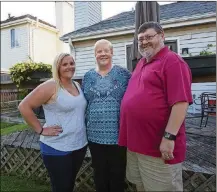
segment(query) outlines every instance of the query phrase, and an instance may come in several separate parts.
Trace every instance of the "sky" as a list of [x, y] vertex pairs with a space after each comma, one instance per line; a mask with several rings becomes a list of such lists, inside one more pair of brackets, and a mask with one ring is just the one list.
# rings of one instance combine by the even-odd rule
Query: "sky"
[[[53, 25], [56, 25], [55, 20], [55, 3], [53, 2], [29, 2], [25, 1], [27, 2], [1, 2], [1, 21], [8, 19], [8, 15], [10, 12], [11, 16], [15, 16], [15, 17], [27, 14], [30, 14], [39, 18], [40, 19], [45, 21]], [[102, 19], [105, 19], [122, 12], [132, 10], [132, 8], [135, 8], [136, 1], [132, 2], [102, 2]], [[170, 2], [168, 2], [157, 2], [160, 4], [166, 4]]]

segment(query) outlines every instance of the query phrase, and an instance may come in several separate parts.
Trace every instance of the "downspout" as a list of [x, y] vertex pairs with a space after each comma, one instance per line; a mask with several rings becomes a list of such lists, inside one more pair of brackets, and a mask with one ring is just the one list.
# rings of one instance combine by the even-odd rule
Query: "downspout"
[[30, 56], [31, 59], [31, 36], [30, 38], [31, 34], [31, 23], [28, 23], [29, 34], [28, 47], [29, 51], [28, 56], [28, 61]]
[[34, 61], [34, 46], [33, 37], [34, 39], [33, 34], [33, 28], [32, 30], [33, 26], [33, 21], [31, 21], [29, 29], [29, 57]]
[[75, 61], [76, 59], [76, 54], [74, 45], [73, 45], [71, 37], [70, 36], [68, 42], [69, 40], [70, 51], [70, 55], [71, 53], [74, 59]]
[[31, 29], [32, 35], [32, 44], [31, 42], [32, 48], [32, 58], [31, 58], [34, 62], [35, 60], [35, 47], [34, 42], [35, 44], [34, 37], [34, 31], [38, 28], [39, 22], [38, 18], [36, 18], [35, 28], [34, 25], [34, 21], [31, 22], [32, 31]]
[[[76, 64], [76, 53], [75, 48], [72, 42], [72, 38], [70, 36], [68, 40], [70, 49], [70, 53], [73, 57]], [[75, 78], [77, 74], [77, 70], [75, 70]]]

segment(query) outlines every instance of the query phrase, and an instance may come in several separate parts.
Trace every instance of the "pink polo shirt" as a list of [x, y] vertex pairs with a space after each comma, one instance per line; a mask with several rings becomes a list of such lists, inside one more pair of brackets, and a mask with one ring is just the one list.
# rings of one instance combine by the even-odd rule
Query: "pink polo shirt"
[[[128, 87], [123, 98], [121, 105], [120, 122], [119, 145], [125, 146], [131, 151], [150, 156], [157, 157], [162, 157], [159, 148], [166, 126], [168, 122], [172, 106], [176, 103], [184, 101], [192, 104], [191, 85], [192, 78], [190, 69], [183, 59], [175, 53], [171, 51], [166, 47], [164, 47], [154, 56], [153, 60], [148, 64], [143, 57], [139, 62], [136, 67], [129, 82]], [[185, 160], [186, 146], [185, 123], [183, 123], [177, 135], [175, 143], [174, 156], [173, 160], [165, 161], [169, 164], [176, 164]]]

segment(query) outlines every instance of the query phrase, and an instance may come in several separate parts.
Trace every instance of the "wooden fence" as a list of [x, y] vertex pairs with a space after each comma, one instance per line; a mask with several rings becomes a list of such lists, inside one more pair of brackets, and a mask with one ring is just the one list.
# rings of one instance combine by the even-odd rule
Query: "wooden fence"
[[21, 100], [19, 100], [19, 97], [24, 94], [22, 92], [17, 90], [18, 89], [4, 89], [6, 90], [1, 90], [1, 113], [6, 113], [15, 112], [19, 110], [17, 109], [19, 104]]
[[[41, 182], [47, 184], [50, 182], [47, 171], [44, 165], [42, 160], [40, 151], [39, 150], [17, 147], [13, 147], [5, 146], [1, 148], [1, 170], [2, 174], [12, 175], [16, 175], [21, 178], [24, 177], [28, 179], [36, 180]], [[83, 164], [77, 176], [75, 186], [75, 191], [78, 192], [94, 192], [95, 190], [94, 182], [93, 177], [93, 173], [92, 162], [90, 157], [86, 157], [83, 162]], [[132, 184], [126, 181], [126, 192], [132, 192], [136, 191], [135, 186]]]
[[[42, 160], [40, 151], [32, 148], [13, 147], [5, 145], [2, 145], [1, 150], [1, 170], [2, 174], [15, 175], [26, 178], [40, 181], [48, 184], [49, 180], [48, 174]], [[216, 175], [201, 173], [196, 173], [191, 171], [187, 171], [183, 170], [182, 175], [183, 173], [183, 179], [184, 191], [188, 192], [199, 191], [216, 191]], [[93, 178], [93, 170], [90, 156], [89, 158], [87, 155], [86, 157], [76, 179], [75, 190], [77, 192], [94, 192], [95, 188]], [[136, 190], [135, 186], [126, 180], [126, 185], [125, 192], [135, 192]], [[23, 143], [22, 145], [28, 146], [30, 143]]]
[[1, 102], [5, 102], [17, 100], [19, 92], [18, 90], [14, 89], [10, 90], [1, 90]]

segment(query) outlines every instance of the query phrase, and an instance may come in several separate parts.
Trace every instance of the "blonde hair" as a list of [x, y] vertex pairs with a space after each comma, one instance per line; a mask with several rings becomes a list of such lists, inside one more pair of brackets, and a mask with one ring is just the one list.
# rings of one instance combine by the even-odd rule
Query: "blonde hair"
[[68, 53], [61, 53], [57, 55], [54, 60], [52, 67], [52, 75], [53, 79], [56, 83], [55, 96], [56, 97], [58, 92], [61, 87], [62, 87], [60, 78], [59, 73], [59, 71], [60, 65], [64, 57], [65, 58], [66, 56], [70, 56], [73, 57]]
[[113, 46], [111, 42], [105, 39], [101, 39], [97, 41], [94, 46], [94, 53], [96, 50], [96, 48], [99, 44], [103, 43], [108, 44], [111, 50], [113, 50]]

